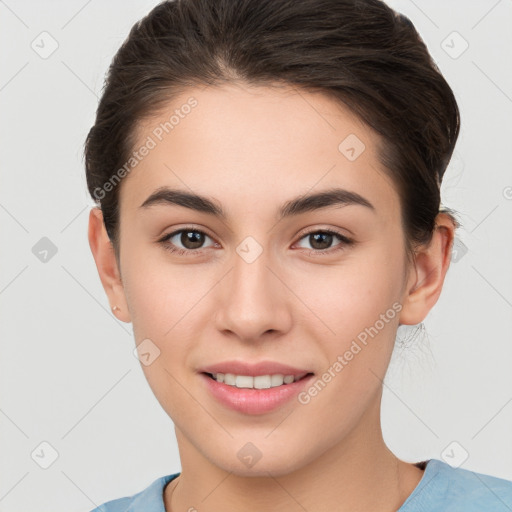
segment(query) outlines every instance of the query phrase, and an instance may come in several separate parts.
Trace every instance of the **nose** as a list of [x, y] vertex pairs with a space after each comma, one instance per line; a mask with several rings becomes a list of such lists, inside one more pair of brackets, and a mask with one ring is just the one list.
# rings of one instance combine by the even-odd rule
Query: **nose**
[[252, 261], [243, 253], [234, 253], [231, 269], [219, 284], [215, 319], [216, 327], [219, 331], [248, 342], [254, 342], [267, 336], [277, 337], [289, 331], [292, 325], [292, 317], [293, 295], [286, 286], [287, 276], [283, 275], [282, 267], [277, 261], [272, 261], [268, 251], [264, 251]]

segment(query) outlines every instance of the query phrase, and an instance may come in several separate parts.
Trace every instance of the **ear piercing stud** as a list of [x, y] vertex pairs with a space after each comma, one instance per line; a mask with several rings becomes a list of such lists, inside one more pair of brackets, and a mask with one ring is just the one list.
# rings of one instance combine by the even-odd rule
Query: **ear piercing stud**
[[113, 306], [112, 309], [113, 312], [116, 312], [114, 311], [121, 309], [117, 306]]

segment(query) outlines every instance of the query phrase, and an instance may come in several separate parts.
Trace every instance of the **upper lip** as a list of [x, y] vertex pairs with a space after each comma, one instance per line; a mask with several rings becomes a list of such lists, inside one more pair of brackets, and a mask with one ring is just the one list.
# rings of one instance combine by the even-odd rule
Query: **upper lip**
[[279, 374], [285, 375], [301, 376], [312, 372], [306, 369], [302, 369], [272, 361], [263, 361], [256, 363], [251, 363], [233, 360], [234, 361], [225, 361], [203, 367], [198, 370], [199, 372], [215, 374], [216, 373], [229, 373], [237, 375], [252, 376], [257, 376]]

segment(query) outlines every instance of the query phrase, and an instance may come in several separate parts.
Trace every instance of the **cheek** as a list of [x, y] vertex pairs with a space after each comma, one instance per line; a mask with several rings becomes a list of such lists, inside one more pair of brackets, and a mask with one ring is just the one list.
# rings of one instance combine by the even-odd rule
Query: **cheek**
[[204, 288], [210, 280], [201, 278], [198, 272], [193, 270], [193, 265], [180, 266], [166, 262], [163, 250], [155, 249], [144, 251], [140, 249], [132, 252], [124, 261], [123, 281], [125, 294], [131, 315], [134, 332], [144, 337], [153, 337], [157, 340], [162, 340], [172, 335], [173, 330], [182, 326], [187, 320], [186, 316], [205, 292]]
[[[393, 349], [399, 318], [403, 267], [398, 252], [388, 248], [375, 246], [370, 250], [356, 254], [345, 260], [343, 265], [316, 270], [300, 281], [300, 287], [297, 293], [311, 309], [315, 315], [308, 313], [303, 326], [308, 333], [307, 337], [316, 341], [320, 350], [324, 352], [325, 371], [336, 377], [332, 379], [333, 385], [329, 384], [329, 390], [317, 403], [318, 408], [328, 407], [331, 401], [340, 406], [339, 411], [358, 411], [380, 386], [379, 378], [383, 380]], [[353, 403], [354, 397], [359, 397], [360, 403]]]
[[205, 292], [197, 289], [185, 276], [174, 268], [164, 268], [146, 264], [141, 264], [126, 271], [125, 284], [125, 291], [131, 314], [135, 341], [136, 344], [146, 343], [149, 352], [155, 355], [151, 363], [146, 365], [141, 357], [141, 368], [150, 387], [162, 407], [173, 420], [189, 414], [190, 404], [187, 404], [187, 394], [183, 389], [189, 387], [188, 376], [183, 369], [187, 367], [189, 355], [197, 341], [197, 333], [193, 330], [194, 307], [200, 307], [199, 299]]
[[[169, 396], [181, 397], [183, 390], [180, 385], [185, 385], [185, 381], [188, 377], [183, 369], [190, 366], [190, 354], [194, 354], [201, 339], [202, 328], [212, 316], [206, 314], [204, 308], [208, 306], [208, 292], [216, 281], [206, 270], [202, 273], [192, 265], [182, 267], [144, 259], [131, 261], [133, 265], [127, 269], [125, 280], [125, 291], [131, 314], [135, 340], [137, 345], [148, 338], [158, 356], [153, 364], [147, 366], [141, 365], [146, 377], [158, 400], [164, 405]], [[172, 400], [163, 407], [167, 410], [174, 407]]]
[[311, 400], [308, 411], [314, 411], [319, 430], [335, 418], [334, 423], [348, 429], [363, 413], [376, 396], [386, 372], [392, 354], [401, 305], [399, 299], [401, 272], [400, 265], [386, 263], [394, 260], [371, 256], [370, 260], [354, 262], [336, 270], [332, 268], [323, 275], [318, 273], [309, 276], [302, 289], [304, 300], [318, 317], [314, 316], [304, 322], [304, 328], [309, 331], [307, 337], [316, 341], [319, 352], [323, 352], [325, 365], [313, 389], [306, 390], [305, 401]]
[[322, 331], [326, 340], [331, 339], [335, 345], [350, 340], [366, 328], [371, 326], [388, 312], [385, 331], [389, 331], [389, 324], [394, 323], [398, 324], [398, 319], [395, 320], [397, 305], [393, 310], [393, 305], [399, 301], [403, 277], [403, 268], [396, 254], [386, 254], [385, 248], [370, 251], [354, 253], [345, 259], [342, 264], [335, 266], [319, 266], [300, 276], [294, 276], [294, 290], [314, 314], [311, 325], [317, 332]]
[[[289, 267], [283, 274], [284, 281], [289, 283], [297, 296], [305, 304], [296, 303], [296, 308], [304, 310], [297, 318], [309, 318], [301, 327], [314, 337], [320, 335], [324, 341], [336, 349], [341, 348], [377, 322], [382, 314], [386, 313], [398, 299], [403, 277], [403, 266], [397, 245], [377, 241], [360, 250], [347, 253], [339, 263], [328, 265], [324, 264]], [[144, 255], [141, 248], [136, 248], [124, 258], [123, 281], [137, 343], [146, 338], [150, 338], [165, 349], [164, 341], [169, 342], [179, 333], [180, 339], [187, 339], [187, 330], [199, 321], [198, 313], [206, 307], [211, 307], [209, 293], [218, 279], [211, 266], [188, 264], [179, 265], [167, 263], [159, 251], [148, 251]], [[382, 334], [388, 333], [394, 322], [387, 322]], [[191, 323], [190, 316], [196, 313], [196, 321]]]

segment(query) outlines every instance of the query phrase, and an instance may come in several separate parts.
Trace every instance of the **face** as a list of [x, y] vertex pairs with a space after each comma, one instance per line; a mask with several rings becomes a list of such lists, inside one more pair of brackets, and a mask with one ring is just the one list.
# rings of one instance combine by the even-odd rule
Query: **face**
[[[377, 421], [383, 379], [393, 347], [408, 275], [398, 193], [378, 162], [377, 136], [348, 110], [323, 95], [296, 90], [232, 85], [192, 89], [174, 99], [165, 111], [139, 125], [137, 146], [153, 146], [123, 181], [120, 197], [120, 271], [136, 344], [146, 343], [148, 364], [141, 365], [152, 390], [176, 426], [178, 441], [194, 456], [239, 475], [285, 474], [343, 446], [349, 438], [372, 430], [359, 427]], [[223, 365], [226, 361], [247, 363], [276, 362], [310, 374], [298, 382], [264, 391], [253, 389], [238, 390], [225, 384], [218, 384], [201, 372], [213, 365]], [[202, 210], [168, 200], [146, 201], [161, 187], [206, 197], [223, 216], [210, 212], [203, 201]], [[327, 199], [304, 202], [305, 197], [337, 189], [341, 191]], [[278, 374], [282, 372], [248, 369], [242, 375]], [[178, 108], [172, 129], [161, 129]], [[246, 454], [262, 458], [251, 468]], [[193, 108], [183, 108], [193, 96]]]

